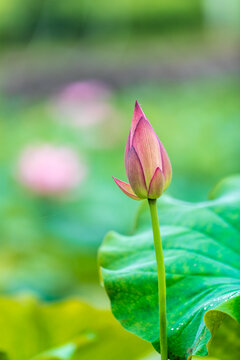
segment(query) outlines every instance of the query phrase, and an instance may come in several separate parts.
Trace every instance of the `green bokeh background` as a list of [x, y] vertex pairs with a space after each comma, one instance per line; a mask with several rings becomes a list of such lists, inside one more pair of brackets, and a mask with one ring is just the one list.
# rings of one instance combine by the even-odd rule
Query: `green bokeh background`
[[[238, 56], [240, 6], [236, 0], [222, 1], [221, 9], [215, 0], [182, 1], [140, 1], [132, 0], [117, 2], [106, 0], [90, 1], [58, 0], [46, 1], [10, 0], [0, 2], [0, 246], [0, 294], [14, 296], [19, 293], [30, 293], [44, 300], [49, 301], [76, 296], [98, 306], [108, 306], [105, 293], [99, 284], [96, 255], [105, 233], [111, 229], [128, 234], [138, 203], [126, 198], [113, 183], [112, 176], [125, 180], [123, 157], [125, 144], [130, 126], [135, 99], [139, 101], [169, 154], [173, 169], [173, 180], [167, 194], [193, 202], [205, 199], [212, 186], [222, 178], [240, 172], [240, 114], [239, 95], [240, 91]], [[78, 187], [63, 197], [45, 198], [35, 195], [21, 185], [16, 178], [19, 155], [26, 146], [43, 142], [68, 146], [77, 152], [87, 168], [87, 177]], [[112, 90], [105, 103], [113, 109], [115, 115], [95, 125], [77, 129], [71, 125], [67, 118], [60, 122], [60, 115], [54, 108], [54, 100], [60, 90], [72, 82], [94, 80], [105, 84]]]

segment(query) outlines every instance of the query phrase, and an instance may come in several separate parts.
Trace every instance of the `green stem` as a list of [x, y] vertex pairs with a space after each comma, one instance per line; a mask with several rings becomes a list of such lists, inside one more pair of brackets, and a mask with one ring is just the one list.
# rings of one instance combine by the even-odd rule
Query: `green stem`
[[160, 340], [161, 356], [161, 360], [168, 360], [167, 339], [167, 330], [166, 307], [166, 289], [165, 270], [164, 259], [163, 255], [162, 242], [161, 240], [159, 224], [156, 200], [148, 199], [150, 209], [152, 225], [153, 234], [155, 250], [156, 258], [157, 262], [158, 282], [158, 287], [159, 309], [159, 320]]

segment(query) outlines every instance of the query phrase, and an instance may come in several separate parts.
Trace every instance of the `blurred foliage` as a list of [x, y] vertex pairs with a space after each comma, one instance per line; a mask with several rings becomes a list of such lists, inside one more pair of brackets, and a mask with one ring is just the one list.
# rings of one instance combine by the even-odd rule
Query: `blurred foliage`
[[202, 0], [197, 0], [191, 3], [187, 0], [172, 0], [170, 4], [165, 0], [160, 2], [155, 0], [150, 0], [147, 5], [145, 1], [130, 0], [126, 0], [119, 2], [113, 2], [109, 0], [99, 0], [92, 2], [85, 0], [78, 1], [72, 0], [67, 1], [61, 0], [53, 0], [49, 1], [43, 0], [11, 0], [0, 2], [0, 15], [1, 19], [0, 28], [0, 40], [4, 41], [17, 40], [28, 40], [35, 36], [49, 36], [60, 37], [83, 35], [100, 32], [107, 33], [118, 26], [123, 30], [138, 31], [145, 31], [154, 30], [172, 27], [198, 26], [201, 22], [202, 18]]
[[[240, 175], [224, 179], [211, 194], [211, 200], [194, 204], [177, 200], [163, 195], [158, 202], [158, 209], [166, 272], [167, 302], [167, 330], [169, 359], [187, 360], [190, 355], [207, 355], [207, 343], [211, 337], [222, 324], [225, 318], [230, 316], [236, 321], [238, 329], [235, 333], [235, 348], [228, 348], [233, 358], [237, 360], [239, 353], [240, 334], [239, 330], [240, 314], [240, 282], [239, 277], [240, 261]], [[151, 343], [159, 352], [159, 325], [157, 267], [148, 205], [145, 201], [139, 210], [133, 236], [126, 236], [113, 232], [107, 234], [99, 252], [99, 259], [104, 285], [111, 301], [113, 314], [122, 323], [123, 327]], [[221, 358], [219, 347], [219, 341], [213, 337], [209, 346], [209, 355]], [[231, 335], [222, 347], [226, 350], [231, 340]]]
[[93, 308], [78, 300], [70, 300], [62, 302], [49, 304], [40, 303], [33, 298], [22, 297], [14, 300], [7, 298], [0, 298], [0, 359], [17, 360], [67, 360], [88, 359], [95, 358], [99, 360], [111, 360], [114, 353], [114, 359], [139, 360], [146, 355], [152, 353], [152, 346], [124, 330], [113, 317], [110, 311], [100, 310]]

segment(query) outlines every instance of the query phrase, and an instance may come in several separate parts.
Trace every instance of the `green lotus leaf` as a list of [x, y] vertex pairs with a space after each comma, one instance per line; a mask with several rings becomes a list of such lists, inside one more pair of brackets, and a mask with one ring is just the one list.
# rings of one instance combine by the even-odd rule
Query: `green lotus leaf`
[[[211, 328], [219, 326], [220, 321], [216, 314], [221, 312], [240, 322], [240, 298], [240, 176], [235, 176], [222, 181], [211, 193], [211, 200], [199, 203], [192, 203], [176, 200], [167, 196], [163, 196], [158, 203], [159, 220], [162, 235], [166, 270], [167, 296], [167, 308], [169, 359], [180, 360], [190, 359], [192, 355], [207, 356], [207, 344], [211, 336]], [[130, 237], [112, 232], [107, 235], [100, 249], [99, 259], [104, 285], [111, 301], [113, 313], [123, 326], [128, 330], [153, 344], [159, 352], [159, 341], [157, 276], [155, 256], [149, 212], [146, 202], [140, 208], [137, 217], [134, 232]]]
[[[211, 333], [211, 338], [208, 343], [207, 347], [209, 355], [205, 357], [197, 356], [193, 356], [191, 360], [239, 360], [240, 352], [240, 323], [226, 313], [218, 310], [209, 310], [205, 315], [205, 322], [207, 326]], [[230, 305], [232, 301], [228, 301], [226, 305]]]
[[42, 303], [27, 297], [18, 299], [0, 298], [0, 360], [80, 360], [99, 359], [97, 360], [115, 359], [138, 360], [145, 356], [151, 354], [153, 350], [150, 344], [125, 331], [115, 319], [109, 310], [102, 310], [96, 309], [78, 300], [71, 300], [53, 303]]

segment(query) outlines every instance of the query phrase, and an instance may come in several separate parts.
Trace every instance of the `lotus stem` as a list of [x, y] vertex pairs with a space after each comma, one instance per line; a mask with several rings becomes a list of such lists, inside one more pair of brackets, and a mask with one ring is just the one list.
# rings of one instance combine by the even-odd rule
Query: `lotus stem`
[[160, 340], [160, 344], [161, 360], [168, 360], [167, 339], [167, 328], [166, 305], [166, 288], [165, 269], [163, 253], [162, 242], [160, 234], [159, 219], [158, 220], [157, 204], [156, 199], [148, 199], [150, 209], [152, 226], [154, 242], [155, 251], [157, 264], [158, 280], [158, 289], [159, 311], [159, 322]]

